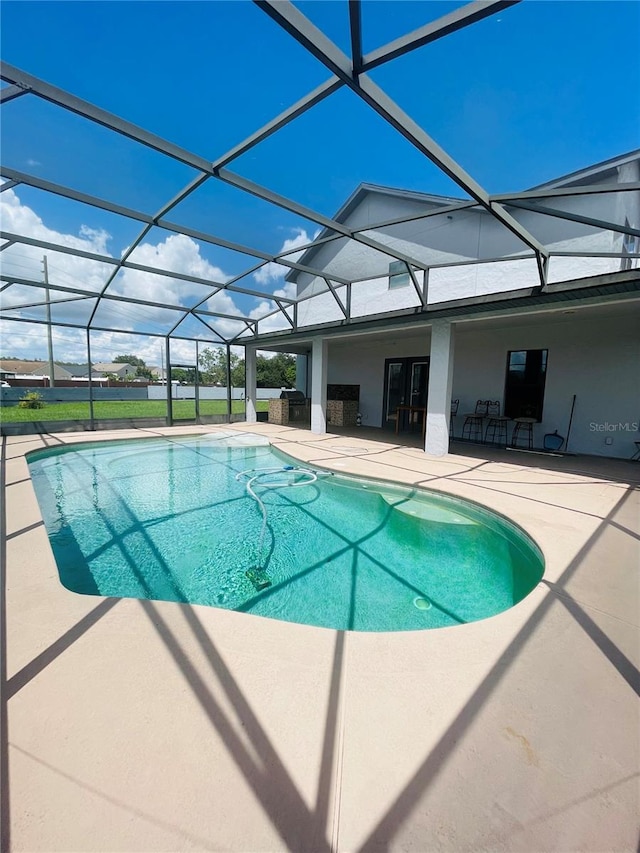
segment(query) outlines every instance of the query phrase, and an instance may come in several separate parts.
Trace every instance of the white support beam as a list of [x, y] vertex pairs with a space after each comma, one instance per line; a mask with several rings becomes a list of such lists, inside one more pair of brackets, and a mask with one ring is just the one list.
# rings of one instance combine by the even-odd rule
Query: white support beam
[[307, 356], [303, 354], [296, 355], [296, 390], [302, 391], [306, 397], [308, 396], [307, 391], [307, 374], [308, 360]]
[[431, 343], [426, 425], [425, 453], [435, 456], [445, 456], [449, 451], [449, 425], [454, 357], [454, 327], [452, 323], [443, 320], [433, 322], [431, 329]]
[[256, 369], [256, 349], [252, 347], [245, 347], [245, 397], [246, 415], [245, 419], [247, 423], [253, 423], [257, 422], [257, 399], [256, 382], [257, 378]]
[[326, 434], [326, 426], [327, 377], [328, 343], [327, 339], [318, 337], [313, 339], [312, 348], [311, 385], [311, 431], [316, 434]]

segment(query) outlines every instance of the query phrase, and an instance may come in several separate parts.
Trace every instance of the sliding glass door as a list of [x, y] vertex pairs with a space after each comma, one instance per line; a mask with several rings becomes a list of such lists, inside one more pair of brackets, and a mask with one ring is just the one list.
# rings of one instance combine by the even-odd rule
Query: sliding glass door
[[[395, 430], [399, 406], [412, 406], [417, 409], [426, 408], [426, 402], [428, 385], [429, 363], [429, 357], [403, 357], [405, 358], [386, 359], [385, 364], [382, 427]], [[408, 410], [401, 421], [401, 426], [410, 422], [422, 424], [423, 413], [417, 410], [410, 419]]]

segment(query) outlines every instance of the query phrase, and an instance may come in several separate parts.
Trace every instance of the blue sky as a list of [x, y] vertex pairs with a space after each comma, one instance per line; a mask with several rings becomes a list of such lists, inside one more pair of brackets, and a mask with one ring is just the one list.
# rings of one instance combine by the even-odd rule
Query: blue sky
[[[523, 189], [640, 146], [640, 58], [632, 45], [640, 31], [640, 2], [528, 0], [372, 72], [373, 79], [490, 193]], [[2, 55], [4, 60], [142, 126], [202, 156], [213, 160], [323, 81], [330, 74], [251, 2], [232, 2], [14, 2], [2, 3]], [[229, 166], [231, 170], [331, 216], [361, 181], [449, 195], [464, 194], [349, 91], [342, 90]], [[195, 172], [82, 119], [27, 95], [3, 106], [2, 163], [152, 214], [188, 182]], [[264, 250], [279, 251], [285, 242], [312, 237], [315, 224], [210, 181], [168, 218]], [[137, 233], [138, 225], [22, 187], [16, 198], [56, 233], [79, 236], [81, 227], [108, 236], [107, 253], [117, 257]], [[362, 4], [365, 53], [463, 3], [376, 0]], [[304, 1], [297, 6], [345, 52], [349, 51], [348, 8], [342, 0]], [[199, 243], [199, 259], [224, 276], [236, 275], [249, 264], [246, 258]], [[283, 285], [275, 273], [246, 283], [266, 293]], [[160, 247], [169, 235], [157, 232], [154, 245]]]

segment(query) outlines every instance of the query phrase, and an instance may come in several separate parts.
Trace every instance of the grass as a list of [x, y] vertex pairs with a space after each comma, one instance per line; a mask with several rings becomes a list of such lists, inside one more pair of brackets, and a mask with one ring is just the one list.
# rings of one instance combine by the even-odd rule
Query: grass
[[[22, 409], [17, 406], [1, 406], [0, 411], [0, 421], [4, 423], [55, 421], [60, 420], [90, 420], [89, 402], [49, 403], [42, 409]], [[104, 401], [94, 402], [94, 418], [100, 420], [105, 419], [162, 418], [166, 417], [166, 402], [162, 400], [139, 400], [135, 401]], [[191, 400], [173, 400], [173, 419], [195, 419], [195, 403]], [[200, 412], [201, 416], [216, 415], [227, 415], [227, 400], [200, 400]], [[232, 404], [232, 412], [237, 415], [245, 411], [244, 400], [234, 400]], [[268, 411], [268, 401], [257, 401], [257, 411]]]

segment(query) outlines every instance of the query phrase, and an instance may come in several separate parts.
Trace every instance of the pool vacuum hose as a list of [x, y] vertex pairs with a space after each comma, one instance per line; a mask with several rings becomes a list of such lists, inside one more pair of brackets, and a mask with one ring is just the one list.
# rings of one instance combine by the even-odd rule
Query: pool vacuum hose
[[[246, 491], [257, 503], [261, 510], [263, 519], [257, 546], [258, 561], [256, 566], [247, 570], [246, 575], [251, 581], [255, 588], [259, 591], [271, 585], [271, 581], [261, 564], [262, 547], [267, 525], [267, 510], [265, 504], [254, 489], [254, 485], [272, 489], [286, 488], [309, 485], [317, 481], [317, 476], [315, 472], [308, 469], [287, 465], [288, 466], [249, 469], [238, 473], [235, 478], [238, 482], [242, 477], [249, 477], [246, 483]], [[286, 472], [294, 475], [303, 475], [303, 479], [292, 480], [284, 482], [280, 480], [263, 480], [265, 476]]]

